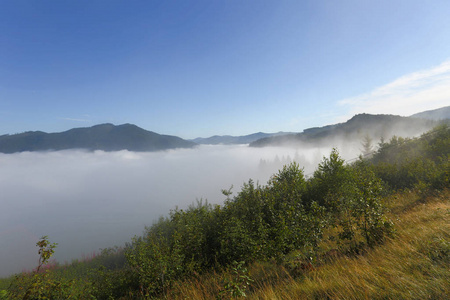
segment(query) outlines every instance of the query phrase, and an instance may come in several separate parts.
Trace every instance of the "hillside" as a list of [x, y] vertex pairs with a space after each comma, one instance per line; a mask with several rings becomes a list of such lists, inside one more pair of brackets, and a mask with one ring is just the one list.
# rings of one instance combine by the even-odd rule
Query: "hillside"
[[440, 120], [450, 119], [450, 106], [446, 106], [448, 107], [443, 107], [438, 109], [425, 111], [413, 115], [410, 117], [420, 118], [439, 121]]
[[450, 107], [443, 107], [443, 108], [421, 112], [408, 117], [404, 117], [392, 115], [380, 115], [362, 114], [356, 115], [345, 123], [309, 128], [300, 133], [287, 132], [269, 133], [260, 132], [243, 136], [217, 135], [206, 138], [198, 138], [189, 140], [198, 144], [208, 144], [212, 145], [223, 144], [249, 144], [253, 147], [276, 146], [293, 146], [303, 144], [325, 145], [335, 140], [350, 141], [359, 141], [367, 136], [376, 141], [380, 140], [380, 138], [389, 139], [394, 135], [411, 137], [416, 136], [430, 129], [439, 121], [450, 119]]
[[335, 148], [318, 166], [312, 178], [305, 178], [302, 169], [295, 163], [285, 166], [264, 185], [249, 180], [233, 197], [232, 190], [222, 190], [226, 199], [223, 205], [213, 205], [200, 201], [184, 209], [176, 208], [166, 217], [146, 228], [142, 236], [136, 236], [123, 248], [104, 249], [101, 254], [84, 261], [61, 265], [48, 262], [56, 247], [44, 236], [37, 244], [41, 258], [36, 270], [0, 281], [0, 299], [25, 299], [30, 297], [52, 299], [150, 299], [230, 299], [240, 297], [282, 299], [445, 299], [450, 292], [448, 211], [449, 207], [450, 128], [442, 124], [418, 138], [407, 139], [395, 137], [381, 145], [371, 158], [346, 164]]
[[112, 124], [102, 124], [86, 128], [75, 128], [64, 132], [56, 133], [47, 133], [39, 131], [34, 131], [11, 135], [4, 135], [0, 136], [0, 152], [5, 153], [10, 153], [28, 151], [42, 151], [55, 150], [78, 149], [114, 151], [122, 150], [139, 151], [154, 151], [178, 148], [190, 148], [195, 146], [195, 143], [174, 136], [162, 135], [149, 131], [147, 131], [135, 125], [129, 124], [125, 124], [116, 126]]
[[222, 144], [226, 145], [239, 144], [248, 144], [263, 138], [282, 135], [293, 134], [288, 132], [269, 133], [257, 132], [259, 133], [248, 134], [250, 135], [239, 136], [221, 135], [223, 136], [217, 135], [206, 138], [199, 137], [190, 141], [200, 144], [206, 144], [213, 145]]
[[358, 114], [346, 122], [327, 126], [305, 129], [302, 133], [263, 138], [250, 144], [251, 147], [280, 146], [297, 146], [301, 145], [305, 146], [312, 145], [316, 146], [329, 145], [338, 140], [342, 142], [348, 142], [361, 141], [366, 135], [377, 142], [380, 138], [389, 139], [394, 135], [408, 137], [416, 136], [430, 129], [437, 124], [436, 121], [410, 117], [404, 117], [392, 115], [382, 115]]
[[[238, 276], [249, 276], [249, 286], [246, 290], [247, 299], [295, 300], [300, 299], [447, 299], [450, 292], [449, 251], [450, 236], [449, 235], [448, 212], [450, 208], [450, 190], [434, 195], [423, 195], [413, 192], [397, 193], [384, 199], [384, 203], [391, 209], [390, 218], [395, 220], [396, 232], [394, 236], [378, 247], [366, 249], [362, 255], [344, 255], [332, 250], [327, 251], [309, 267], [293, 255], [282, 262], [257, 262], [238, 272], [231, 269], [223, 274], [211, 273], [188, 279], [170, 289], [164, 299], [212, 299], [223, 293], [225, 282], [238, 282]], [[241, 280], [241, 287], [245, 285], [245, 280]]]

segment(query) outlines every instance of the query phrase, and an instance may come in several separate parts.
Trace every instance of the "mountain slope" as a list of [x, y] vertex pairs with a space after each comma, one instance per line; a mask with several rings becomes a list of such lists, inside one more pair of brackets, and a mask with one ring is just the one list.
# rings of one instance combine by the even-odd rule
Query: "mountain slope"
[[443, 107], [438, 109], [425, 111], [423, 112], [418, 113], [411, 116], [412, 117], [427, 119], [434, 120], [439, 120], [450, 119], [450, 106], [446, 106], [448, 107]]
[[282, 135], [293, 134], [288, 132], [268, 133], [259, 132], [257, 133], [241, 136], [235, 136], [225, 135], [221, 136], [217, 135], [206, 138], [200, 138], [202, 137], [190, 140], [198, 144], [207, 144], [211, 145], [224, 144], [228, 145], [235, 144], [248, 144], [257, 140], [263, 138]]
[[55, 150], [78, 149], [113, 151], [123, 150], [138, 151], [154, 151], [177, 148], [189, 148], [195, 146], [195, 143], [174, 136], [162, 135], [146, 130], [131, 124], [125, 124], [117, 126], [110, 124], [102, 124], [86, 128], [75, 128], [64, 132], [56, 133], [47, 133], [38, 131], [12, 135], [6, 135], [0, 136], [0, 152], [9, 153], [28, 151], [38, 151]]
[[351, 141], [360, 140], [366, 136], [376, 140], [381, 138], [388, 139], [393, 135], [408, 136], [416, 136], [430, 129], [438, 123], [435, 121], [418, 118], [389, 115], [358, 114], [346, 122], [328, 126], [305, 129], [302, 133], [280, 136], [264, 138], [251, 143], [250, 146], [254, 147], [275, 146], [293, 146], [301, 144], [306, 144], [325, 145], [336, 140], [345, 141]]

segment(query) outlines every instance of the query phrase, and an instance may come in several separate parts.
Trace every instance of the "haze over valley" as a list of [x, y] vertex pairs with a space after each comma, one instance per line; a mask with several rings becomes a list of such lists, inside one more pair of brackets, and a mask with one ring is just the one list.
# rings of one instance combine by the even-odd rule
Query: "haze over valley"
[[[135, 235], [140, 235], [146, 225], [150, 225], [161, 216], [167, 216], [170, 210], [177, 206], [184, 208], [202, 198], [219, 205], [226, 198], [221, 193], [221, 189], [229, 189], [233, 184], [235, 192], [251, 178], [265, 184], [269, 177], [280, 165], [273, 163], [278, 155], [280, 161], [289, 157], [294, 158], [297, 150], [276, 148], [255, 149], [244, 146], [204, 146], [192, 149], [182, 149], [151, 153], [123, 151], [114, 152], [69, 150], [52, 152], [27, 152], [12, 154], [0, 154], [2, 202], [3, 207], [0, 211], [0, 277], [31, 268], [37, 263], [34, 245], [39, 237], [46, 234], [59, 244], [55, 257], [59, 262], [70, 261], [104, 248], [116, 245], [121, 246]], [[317, 149], [301, 153], [301, 159], [308, 163], [316, 161], [331, 149]], [[268, 163], [260, 166], [261, 159]]]
[[[220, 190], [235, 187], [231, 190], [240, 191], [241, 185], [251, 179], [264, 185], [272, 175], [285, 164], [295, 161], [303, 168], [306, 175], [310, 176], [324, 156], [328, 155], [333, 147], [337, 148], [344, 159], [355, 159], [362, 153], [362, 142], [367, 133], [364, 123], [360, 123], [347, 134], [351, 137], [344, 138], [343, 131], [336, 130], [340, 125], [326, 126], [315, 130], [325, 133], [326, 139], [313, 139], [300, 142], [261, 147], [250, 147], [246, 144], [214, 145], [200, 145], [154, 152], [143, 151], [135, 152], [127, 150], [113, 151], [86, 149], [51, 150], [31, 152], [27, 151], [0, 155], [0, 185], [3, 208], [0, 212], [0, 238], [1, 276], [32, 268], [36, 263], [35, 250], [32, 246], [40, 236], [47, 235], [59, 243], [55, 259], [60, 262], [88, 257], [102, 248], [124, 245], [132, 236], [141, 234], [144, 229], [176, 207], [184, 208], [200, 199], [216, 204], [222, 204], [225, 197]], [[399, 134], [423, 132], [437, 123], [414, 119], [408, 120], [400, 118], [400, 123], [409, 122], [409, 128], [396, 127]], [[131, 135], [122, 146], [117, 139], [114, 144], [121, 149], [129, 145], [139, 145], [142, 135]], [[386, 125], [384, 116], [373, 116], [368, 125], [375, 128], [376, 119], [380, 125]], [[137, 128], [130, 125], [114, 128], [107, 124], [108, 130], [96, 139], [105, 141], [110, 129]], [[376, 149], [377, 139], [372, 142], [373, 151]], [[104, 126], [85, 129], [90, 132]], [[0, 146], [7, 144], [0, 137]], [[28, 138], [29, 134], [16, 136]], [[415, 121], [417, 128], [411, 130]], [[94, 139], [90, 143], [99, 145]], [[392, 122], [390, 130], [395, 130]]]
[[[324, 292], [311, 288], [313, 295], [284, 294], [286, 276], [303, 284], [312, 264], [327, 266], [326, 254], [336, 249], [340, 257], [365, 253], [357, 257], [389, 257], [373, 253], [388, 239], [398, 210], [406, 218], [427, 194], [437, 196], [442, 214], [448, 197], [450, 98], [450, 1], [329, 1], [205, 0], [187, 1], [3, 0], [0, 7], [0, 299], [36, 298], [31, 289], [48, 292], [48, 299], [67, 297], [84, 299], [170, 297], [170, 288], [181, 282], [204, 282], [196, 275], [218, 274], [216, 290], [206, 299], [233, 297], [237, 285], [228, 281], [228, 267], [245, 260], [240, 269], [282, 280], [282, 284], [263, 278], [247, 292], [278, 287], [280, 298], [338, 298], [347, 291], [314, 279]], [[402, 298], [424, 281], [430, 290], [417, 289], [416, 298], [438, 298], [443, 290], [434, 280], [439, 280], [437, 262], [449, 238], [438, 230], [426, 232], [423, 219], [395, 227], [402, 236], [409, 234], [401, 226], [421, 231], [424, 244], [416, 247], [423, 260], [391, 256], [406, 266], [421, 261], [415, 272], [385, 273], [372, 280], [383, 267], [369, 271], [367, 288], [352, 288], [358, 284], [343, 284], [356, 292], [350, 298], [370, 297], [396, 281], [390, 279], [415, 274], [417, 281], [405, 279], [404, 294], [384, 298]], [[58, 243], [52, 258], [61, 265], [93, 256], [108, 247], [125, 247], [92, 260], [39, 274], [46, 266], [35, 245], [47, 235], [49, 243]], [[89, 268], [110, 257], [116, 261], [102, 270]], [[412, 238], [398, 239], [399, 245], [417, 242]], [[434, 214], [434, 202], [420, 208]], [[190, 206], [203, 200], [216, 206]], [[315, 173], [321, 161], [330, 166]], [[16, 280], [10, 275], [31, 270]], [[434, 221], [439, 229], [444, 218]], [[80, 265], [86, 272], [78, 274]]]

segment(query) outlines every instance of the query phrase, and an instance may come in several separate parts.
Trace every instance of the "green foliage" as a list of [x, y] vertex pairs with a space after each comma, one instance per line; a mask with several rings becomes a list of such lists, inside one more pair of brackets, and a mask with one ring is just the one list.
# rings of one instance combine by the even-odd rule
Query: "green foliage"
[[420, 249], [427, 254], [427, 255], [432, 261], [436, 263], [440, 263], [444, 264], [448, 266], [450, 263], [450, 240], [448, 235], [446, 236], [439, 236], [435, 237], [431, 240], [425, 241], [425, 245]]
[[39, 260], [39, 264], [37, 269], [36, 272], [39, 272], [40, 268], [48, 262], [51, 257], [54, 253], [54, 249], [56, 248], [57, 244], [58, 243], [54, 243], [50, 244], [47, 236], [43, 236], [40, 241], [37, 242], [36, 246], [40, 247], [38, 253], [40, 257]]
[[219, 238], [220, 242], [219, 261], [222, 265], [226, 265], [233, 261], [240, 261], [244, 260], [249, 261], [253, 259], [261, 259], [265, 256], [264, 251], [268, 237], [267, 228], [264, 218], [264, 209], [263, 190], [261, 186], [255, 184], [250, 179], [249, 182], [244, 184], [242, 189], [234, 199], [228, 199], [225, 204], [220, 217], [221, 229]]
[[281, 259], [284, 255], [298, 248], [316, 246], [321, 237], [324, 224], [324, 210], [316, 203], [311, 204], [308, 210], [305, 210], [302, 197], [306, 189], [306, 182], [302, 171], [296, 163], [285, 167], [272, 177], [266, 186], [255, 185], [251, 180], [244, 184], [237, 196], [231, 199], [231, 189], [223, 193], [228, 197], [223, 208], [198, 201], [196, 205], [192, 205], [186, 210], [175, 209], [167, 219], [163, 219], [148, 229], [145, 237], [136, 237], [126, 252], [127, 261], [139, 282], [141, 296], [150, 295], [161, 292], [176, 279], [199, 273], [211, 268], [226, 267], [233, 261], [244, 261], [267, 260], [271, 258]]
[[118, 269], [109, 269], [104, 266], [100, 266], [99, 268], [89, 270], [88, 277], [90, 286], [89, 287], [91, 296], [96, 299], [117, 299], [123, 296], [128, 294], [129, 292], [138, 288], [134, 283], [135, 279], [129, 268], [125, 267]]
[[15, 277], [8, 290], [7, 299], [67, 299], [72, 297], [89, 299], [90, 297], [89, 293], [82, 289], [78, 289], [75, 280], [67, 280], [58, 276], [48, 268], [46, 268], [46, 265], [53, 254], [57, 244], [55, 243], [50, 244], [48, 240], [47, 236], [43, 236], [36, 244], [39, 248], [39, 265], [31, 274], [23, 273]]
[[177, 278], [182, 271], [182, 255], [180, 251], [177, 235], [175, 235], [173, 248], [169, 240], [158, 233], [151, 232], [145, 237], [133, 237], [132, 246], [126, 252], [127, 260], [132, 270], [136, 275], [139, 286], [139, 290], [140, 296], [147, 297], [153, 294], [163, 292], [166, 287], [170, 285], [173, 280]]
[[226, 278], [224, 282], [224, 289], [219, 292], [218, 299], [226, 299], [242, 297], [247, 297], [247, 291], [249, 287], [253, 281], [250, 277], [244, 261], [239, 262], [233, 261], [231, 268], [231, 278]]
[[333, 150], [329, 157], [325, 157], [311, 180], [306, 181], [303, 172], [296, 163], [285, 166], [269, 180], [266, 186], [255, 184], [250, 180], [244, 184], [240, 192], [232, 198], [231, 189], [222, 191], [227, 198], [223, 207], [210, 205], [201, 201], [185, 210], [174, 209], [169, 218], [163, 219], [148, 229], [145, 237], [135, 237], [126, 254], [127, 260], [138, 281], [141, 296], [151, 296], [162, 292], [176, 280], [191, 275], [200, 273], [211, 268], [226, 267], [233, 261], [277, 260], [281, 261], [286, 255], [294, 251], [308, 252], [310, 257], [314, 256], [326, 228], [337, 228], [336, 238], [343, 242], [349, 241], [355, 251], [362, 245], [373, 246], [382, 241], [389, 232], [391, 223], [385, 219], [380, 201], [382, 184], [366, 161], [361, 161], [351, 166], [345, 165], [337, 150]]
[[296, 249], [310, 245], [316, 245], [321, 236], [323, 210], [315, 204], [306, 211], [303, 196], [307, 188], [303, 172], [295, 162], [285, 167], [270, 179], [266, 186], [255, 185], [251, 180], [244, 185], [240, 193], [233, 199], [227, 201], [223, 210], [224, 219], [221, 234], [222, 247], [220, 253], [224, 256], [221, 261], [246, 260], [244, 261], [265, 260], [272, 258], [280, 259], [286, 254]]
[[310, 180], [308, 197], [317, 201], [327, 214], [327, 225], [338, 229], [338, 237], [341, 242], [349, 241], [353, 250], [358, 251], [359, 247], [365, 244], [371, 246], [383, 240], [386, 234], [390, 233], [392, 223], [385, 219], [380, 201], [382, 190], [382, 182], [375, 174], [367, 161], [361, 160], [352, 165], [345, 165], [343, 159], [339, 157], [337, 150], [333, 149], [329, 158], [325, 157], [314, 174], [314, 177]]
[[258, 240], [252, 236], [252, 232], [246, 227], [244, 221], [243, 221], [233, 216], [226, 219], [223, 223], [223, 229], [220, 235], [220, 247], [219, 260], [223, 265], [227, 265], [231, 261], [237, 259], [248, 259], [250, 260], [254, 258], [258, 255], [258, 251], [262, 251], [261, 246], [257, 244]]
[[304, 233], [310, 224], [308, 224], [302, 198], [306, 188], [305, 180], [303, 172], [296, 163], [292, 163], [281, 170], [269, 180], [266, 190], [265, 216], [268, 224], [269, 234], [269, 238], [272, 242], [271, 248], [273, 252], [269, 253], [268, 257], [281, 257], [299, 247], [303, 246], [307, 237]]
[[190, 205], [186, 211], [176, 209], [170, 213], [170, 225], [172, 229], [171, 235], [172, 237], [172, 247], [176, 246], [178, 249], [182, 249], [181, 255], [184, 268], [183, 273], [190, 274], [200, 272], [204, 269], [214, 265], [215, 261], [215, 256], [218, 246], [218, 242], [216, 238], [217, 233], [220, 229], [217, 223], [217, 215], [220, 214], [220, 209], [218, 206], [214, 207], [206, 201], [200, 200], [195, 204]]
[[50, 266], [48, 263], [56, 248], [56, 243], [50, 244], [47, 237], [43, 237], [37, 244], [39, 248], [40, 262], [38, 267], [31, 273], [23, 273], [16, 276], [9, 286], [6, 299], [117, 299], [128, 294], [130, 290], [138, 289], [133, 284], [133, 275], [125, 264], [125, 258], [121, 249], [117, 248], [113, 248], [105, 249], [98, 255], [89, 260], [80, 262], [75, 261], [68, 265], [60, 266], [54, 263]]
[[392, 232], [392, 222], [388, 220], [384, 215], [384, 210], [381, 201], [381, 196], [383, 192], [383, 185], [381, 181], [372, 170], [370, 165], [365, 161], [357, 161], [352, 167], [352, 181], [354, 185], [348, 206], [352, 220], [356, 228], [364, 238], [367, 245], [372, 246], [384, 240], [385, 236]]
[[373, 140], [368, 133], [363, 138], [361, 142], [362, 150], [361, 148], [362, 154], [362, 156], [365, 158], [369, 157], [373, 152]]
[[411, 189], [416, 187], [441, 189], [450, 186], [449, 164], [450, 156], [450, 130], [449, 126], [444, 124], [423, 135], [419, 138], [411, 139], [406, 139], [394, 137], [387, 143], [380, 143], [378, 151], [375, 154], [372, 161], [376, 175], [389, 185], [393, 189]]
[[333, 149], [329, 157], [330, 158], [324, 157], [322, 162], [319, 164], [318, 168], [314, 173], [314, 177], [310, 180], [308, 188], [308, 195], [309, 201], [317, 201], [320, 206], [324, 207], [328, 213], [331, 213], [339, 210], [342, 204], [341, 202], [345, 201], [344, 193], [349, 192], [351, 181], [350, 169], [344, 165], [344, 160], [339, 155], [337, 150]]

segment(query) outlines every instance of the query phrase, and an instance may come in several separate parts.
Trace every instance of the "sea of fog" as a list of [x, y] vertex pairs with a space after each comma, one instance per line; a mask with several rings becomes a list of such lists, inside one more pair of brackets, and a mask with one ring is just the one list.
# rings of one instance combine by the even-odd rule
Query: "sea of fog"
[[[54, 258], [61, 263], [82, 258], [107, 247], [121, 246], [130, 241], [133, 236], [142, 234], [146, 226], [152, 225], [160, 216], [167, 216], [170, 210], [176, 207], [185, 208], [198, 199], [205, 199], [214, 204], [222, 204], [225, 198], [221, 193], [221, 189], [228, 189], [233, 185], [234, 195], [239, 191], [243, 183], [250, 179], [263, 184], [285, 163], [294, 159], [305, 168], [306, 175], [312, 173], [323, 156], [329, 154], [330, 148], [293, 149], [289, 148], [251, 148], [246, 145], [232, 146], [219, 145], [148, 153], [123, 151], [113, 152], [72, 150], [51, 152], [27, 152], [12, 154], [0, 154], [0, 276], [5, 276], [35, 267], [38, 262], [36, 243], [41, 236], [47, 235], [51, 242], [58, 242]], [[342, 157], [351, 158], [358, 155], [358, 149], [349, 149]]]

